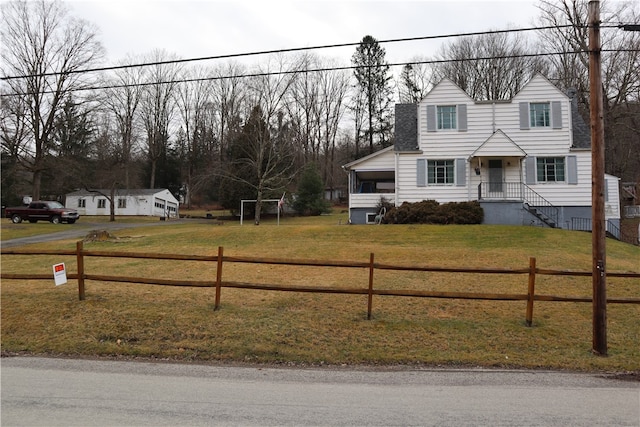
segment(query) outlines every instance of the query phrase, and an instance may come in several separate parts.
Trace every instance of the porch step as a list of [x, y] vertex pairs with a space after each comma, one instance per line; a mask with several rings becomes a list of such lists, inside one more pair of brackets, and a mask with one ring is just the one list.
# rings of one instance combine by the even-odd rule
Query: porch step
[[523, 203], [523, 207], [529, 212], [535, 216], [550, 227], [552, 228], [556, 228], [556, 224], [554, 220], [535, 207], [530, 206], [528, 203]]

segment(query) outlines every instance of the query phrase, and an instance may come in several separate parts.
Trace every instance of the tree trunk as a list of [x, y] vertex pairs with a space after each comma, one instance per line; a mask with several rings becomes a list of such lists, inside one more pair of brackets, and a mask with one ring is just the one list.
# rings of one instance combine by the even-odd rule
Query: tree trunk
[[155, 179], [156, 171], [157, 159], [156, 161], [155, 159], [151, 161], [151, 165], [150, 184], [150, 189], [154, 189], [155, 187]]
[[39, 170], [35, 170], [33, 174], [33, 190], [32, 199], [35, 200], [40, 200], [41, 182], [42, 172]]
[[255, 209], [255, 218], [254, 216], [255, 225], [259, 225], [260, 223], [261, 214], [262, 200], [262, 190], [258, 189], [257, 195], [257, 199]]
[[110, 199], [110, 217], [109, 221], [111, 222], [115, 222], [115, 186], [112, 186], [111, 190]]

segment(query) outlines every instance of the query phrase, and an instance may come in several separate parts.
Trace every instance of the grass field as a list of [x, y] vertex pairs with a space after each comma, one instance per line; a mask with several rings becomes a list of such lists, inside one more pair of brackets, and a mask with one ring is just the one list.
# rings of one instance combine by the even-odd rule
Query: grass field
[[[608, 304], [608, 358], [591, 354], [591, 305], [587, 303], [535, 302], [533, 327], [524, 326], [525, 302], [374, 297], [373, 318], [367, 321], [367, 296], [275, 292], [222, 288], [221, 310], [213, 311], [214, 288], [188, 288], [87, 281], [86, 301], [78, 301], [75, 280], [57, 288], [49, 281], [2, 280], [2, 352], [114, 357], [136, 357], [178, 360], [253, 363], [312, 364], [435, 365], [563, 369], [595, 371], [640, 371], [640, 305]], [[345, 212], [339, 212], [316, 218], [283, 218], [279, 227], [269, 218], [259, 226], [226, 222], [196, 220], [113, 232], [118, 239], [102, 242], [84, 242], [84, 249], [200, 255], [216, 255], [218, 246], [224, 246], [225, 255], [300, 259], [366, 261], [373, 252], [378, 263], [425, 266], [527, 268], [530, 257], [536, 257], [538, 268], [591, 271], [591, 234], [531, 227], [479, 226], [347, 226]], [[512, 276], [376, 271], [375, 288], [481, 292], [526, 293], [527, 275]], [[267, 283], [367, 288], [367, 269], [337, 269], [244, 264], [231, 264], [224, 269], [225, 280]], [[194, 262], [88, 257], [85, 269], [91, 273], [215, 281], [215, 265]], [[64, 260], [70, 273], [76, 270], [74, 257], [2, 255], [2, 272], [51, 273], [51, 265]], [[590, 297], [591, 277], [538, 276], [536, 293]], [[640, 271], [640, 248], [608, 239], [607, 244], [607, 271]], [[608, 297], [640, 298], [638, 279], [607, 278]], [[30, 245], [42, 249], [75, 249], [75, 240]], [[3, 241], [19, 231], [16, 224], [2, 222]], [[48, 232], [49, 224], [19, 224]]]

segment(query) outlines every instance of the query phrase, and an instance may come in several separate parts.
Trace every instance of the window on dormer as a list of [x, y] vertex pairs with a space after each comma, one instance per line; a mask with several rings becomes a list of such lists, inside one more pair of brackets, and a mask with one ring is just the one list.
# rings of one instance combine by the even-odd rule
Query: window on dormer
[[456, 116], [456, 105], [450, 106], [437, 106], [437, 126], [438, 130], [453, 130], [457, 129]]
[[530, 127], [548, 127], [551, 125], [550, 118], [550, 103], [546, 102], [542, 103], [530, 103]]

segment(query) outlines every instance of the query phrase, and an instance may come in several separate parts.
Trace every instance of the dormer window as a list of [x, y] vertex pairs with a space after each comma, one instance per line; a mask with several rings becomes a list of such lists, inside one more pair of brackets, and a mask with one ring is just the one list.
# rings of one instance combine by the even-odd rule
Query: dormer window
[[530, 103], [529, 105], [530, 109], [529, 113], [530, 119], [530, 125], [532, 128], [537, 127], [550, 127], [550, 103], [545, 102], [543, 103]]
[[463, 132], [467, 131], [467, 104], [458, 104], [456, 105], [427, 105], [426, 109], [427, 115], [426, 115], [427, 132], [448, 131], [454, 131]]
[[538, 130], [559, 129], [563, 129], [562, 106], [561, 101], [553, 101], [549, 102], [519, 102], [519, 122], [521, 130], [527, 130], [534, 129]]
[[437, 106], [437, 126], [438, 130], [453, 130], [457, 129], [456, 117], [457, 117], [455, 104], [450, 106]]

